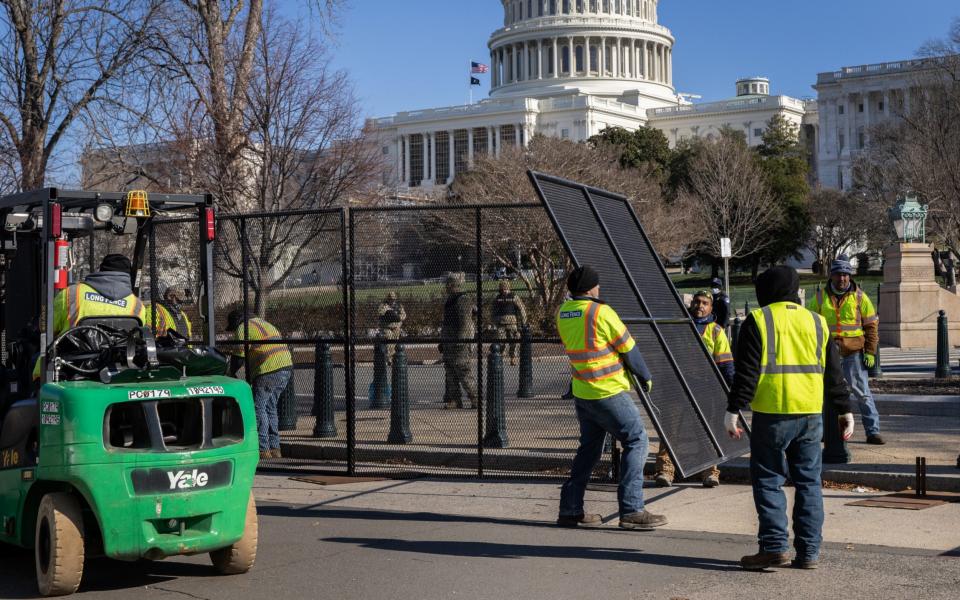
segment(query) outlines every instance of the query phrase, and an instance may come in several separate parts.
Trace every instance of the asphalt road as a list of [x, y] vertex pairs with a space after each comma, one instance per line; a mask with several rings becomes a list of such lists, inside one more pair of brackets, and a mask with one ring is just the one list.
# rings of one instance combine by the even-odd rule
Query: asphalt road
[[[746, 574], [736, 565], [739, 557], [755, 548], [752, 536], [683, 531], [629, 532], [611, 528], [596, 530], [563, 530], [541, 521], [366, 509], [320, 502], [313, 505], [261, 504], [261, 534], [258, 560], [253, 572], [243, 576], [215, 577], [205, 556], [128, 564], [101, 559], [88, 561], [79, 597], [150, 600], [176, 598], [229, 599], [285, 599], [312, 598], [413, 600], [462, 598], [466, 599], [651, 598], [675, 599], [714, 598], [956, 598], [960, 583], [960, 559], [928, 551], [829, 544], [824, 548], [824, 563], [817, 572], [788, 569]], [[0, 598], [34, 598], [32, 554], [7, 547], [0, 549]]]

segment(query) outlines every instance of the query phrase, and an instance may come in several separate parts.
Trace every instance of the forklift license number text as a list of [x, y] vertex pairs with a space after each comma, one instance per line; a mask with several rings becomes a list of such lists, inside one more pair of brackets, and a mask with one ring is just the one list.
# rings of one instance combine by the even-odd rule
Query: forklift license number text
[[20, 453], [16, 450], [4, 450], [0, 455], [0, 467], [5, 468], [12, 467], [16, 467], [20, 465]]
[[167, 389], [165, 390], [136, 390], [128, 392], [128, 399], [133, 400], [152, 399], [167, 398], [171, 398], [171, 390]]

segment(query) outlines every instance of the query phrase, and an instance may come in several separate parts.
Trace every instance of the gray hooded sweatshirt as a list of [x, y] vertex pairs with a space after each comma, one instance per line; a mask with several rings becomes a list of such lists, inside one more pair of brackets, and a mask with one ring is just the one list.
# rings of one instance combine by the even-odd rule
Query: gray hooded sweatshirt
[[130, 275], [128, 273], [116, 271], [108, 271], [91, 273], [84, 278], [84, 283], [92, 287], [99, 293], [111, 300], [116, 300], [121, 299], [133, 294]]

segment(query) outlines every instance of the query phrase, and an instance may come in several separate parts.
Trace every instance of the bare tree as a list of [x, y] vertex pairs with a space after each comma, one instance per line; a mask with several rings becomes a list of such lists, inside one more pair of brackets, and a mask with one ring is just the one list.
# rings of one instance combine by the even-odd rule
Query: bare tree
[[[250, 143], [237, 160], [244, 177], [235, 184], [247, 207], [259, 212], [284, 211], [280, 215], [264, 217], [237, 239], [246, 245], [248, 286], [253, 294], [256, 313], [264, 314], [267, 299], [290, 275], [330, 260], [339, 252], [339, 214], [296, 213], [302, 209], [319, 209], [344, 206], [349, 198], [363, 198], [369, 195], [382, 161], [378, 146], [358, 129], [358, 106], [345, 73], [330, 69], [324, 48], [289, 23], [267, 18], [256, 48], [251, 83], [244, 102], [246, 109], [243, 126]], [[220, 264], [226, 275], [241, 278], [240, 253], [232, 252]], [[208, 164], [216, 173], [218, 165]]]
[[[452, 201], [465, 204], [512, 204], [538, 202], [537, 196], [527, 176], [527, 170], [532, 169], [612, 191], [626, 196], [637, 211], [657, 250], [666, 256], [682, 248], [682, 235], [674, 235], [681, 223], [667, 217], [658, 182], [652, 172], [620, 167], [620, 149], [608, 144], [588, 145], [542, 136], [534, 136], [526, 148], [504, 147], [499, 157], [480, 155], [470, 170], [457, 176], [450, 190]], [[553, 228], [542, 209], [484, 211], [482, 252], [496, 264], [514, 268], [545, 316], [549, 315], [562, 300], [564, 292], [564, 274], [570, 265]], [[471, 216], [443, 214], [443, 226], [453, 238], [472, 239], [474, 228]], [[517, 263], [519, 252], [523, 265]]]
[[831, 189], [819, 189], [812, 193], [808, 204], [812, 230], [810, 244], [820, 265], [827, 265], [840, 253], [851, 253], [864, 244], [875, 247], [881, 245], [875, 241], [887, 232], [885, 210], [864, 193], [856, 191], [846, 193]]
[[775, 202], [756, 157], [743, 140], [734, 135], [724, 134], [714, 141], [704, 140], [690, 167], [689, 184], [680, 195], [686, 202], [686, 219], [699, 225], [697, 236], [690, 243], [704, 253], [716, 257], [720, 257], [720, 238], [726, 237], [731, 240], [731, 258], [746, 258], [760, 253], [774, 242], [770, 233], [783, 219], [783, 209]]
[[107, 102], [122, 102], [122, 83], [132, 66], [145, 49], [163, 2], [159, 0], [46, 0], [38, 2], [19, 0], [0, 0], [0, 137], [6, 160], [7, 148], [16, 150], [19, 187], [23, 189], [43, 187], [51, 159], [82, 113], [93, 106]]
[[855, 182], [858, 187], [889, 206], [897, 195], [910, 190], [917, 192], [930, 207], [928, 222], [932, 238], [947, 246], [955, 253], [960, 254], [960, 18], [952, 24], [947, 38], [927, 44], [920, 51], [923, 69], [919, 73], [907, 101], [897, 108], [897, 119], [873, 128], [869, 135], [870, 145], [855, 166]]

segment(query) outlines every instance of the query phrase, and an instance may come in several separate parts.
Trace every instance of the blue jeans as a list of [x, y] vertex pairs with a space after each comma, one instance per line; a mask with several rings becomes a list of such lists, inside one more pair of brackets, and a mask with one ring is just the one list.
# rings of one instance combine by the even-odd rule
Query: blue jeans
[[583, 514], [584, 493], [594, 467], [602, 455], [606, 433], [610, 433], [623, 447], [621, 458], [621, 480], [617, 491], [620, 516], [642, 511], [644, 507], [643, 490], [643, 468], [647, 458], [648, 440], [639, 411], [632, 397], [625, 392], [600, 400], [575, 399], [575, 407], [580, 427], [579, 447], [573, 462], [569, 479], [562, 485], [559, 512], [560, 516], [573, 516]]
[[814, 560], [819, 557], [824, 517], [821, 483], [821, 440], [823, 433], [822, 415], [774, 415], [754, 412], [752, 421], [750, 469], [754, 500], [759, 519], [758, 543], [761, 552], [781, 553], [789, 550], [785, 494], [782, 487], [788, 476], [795, 486], [795, 497], [793, 513], [794, 544], [797, 558]]
[[280, 449], [278, 415], [278, 400], [290, 381], [291, 369], [283, 369], [257, 377], [253, 384], [253, 390], [260, 450]]
[[880, 433], [880, 424], [879, 415], [869, 387], [868, 378], [868, 371], [863, 362], [863, 354], [858, 352], [842, 359], [842, 369], [846, 380], [851, 390], [851, 399], [857, 401], [864, 429], [866, 435], [875, 435]]

